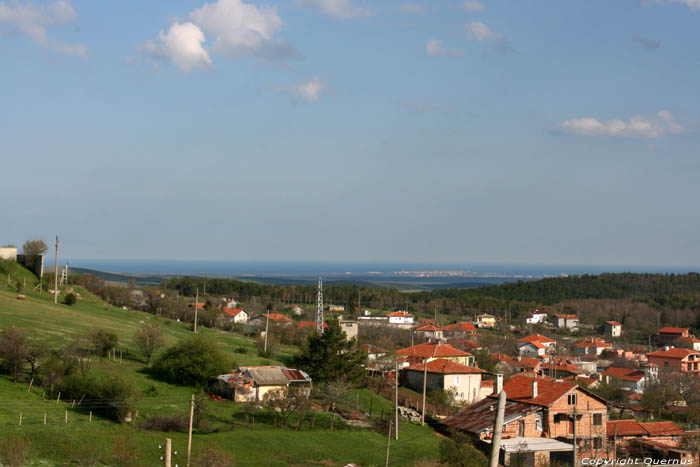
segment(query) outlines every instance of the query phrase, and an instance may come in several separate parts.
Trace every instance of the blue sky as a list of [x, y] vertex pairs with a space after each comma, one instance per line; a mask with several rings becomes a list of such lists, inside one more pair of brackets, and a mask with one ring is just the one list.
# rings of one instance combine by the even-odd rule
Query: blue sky
[[699, 266], [700, 136], [700, 0], [442, 1], [283, 0], [261, 3], [236, 0], [119, 2], [0, 0], [0, 158], [2, 162], [0, 243], [20, 243], [28, 237], [61, 235], [67, 256], [75, 258], [177, 258], [267, 260], [357, 260], [659, 265]]

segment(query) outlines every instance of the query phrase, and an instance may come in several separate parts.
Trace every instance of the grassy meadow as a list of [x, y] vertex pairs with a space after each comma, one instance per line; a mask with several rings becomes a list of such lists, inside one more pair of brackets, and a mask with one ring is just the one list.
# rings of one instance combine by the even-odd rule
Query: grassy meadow
[[[16, 288], [6, 283], [0, 284], [0, 328], [15, 326], [23, 330], [30, 340], [47, 342], [52, 348], [58, 348], [94, 328], [102, 328], [119, 336], [116, 360], [101, 358], [93, 365], [92, 374], [108, 376], [114, 374], [127, 375], [138, 387], [140, 395], [133, 408], [138, 416], [130, 423], [116, 423], [90, 414], [85, 402], [50, 399], [48, 389], [35, 384], [29, 391], [29, 381], [13, 382], [8, 375], [0, 375], [0, 439], [18, 435], [30, 443], [30, 465], [89, 465], [90, 460], [100, 459], [102, 465], [112, 465], [112, 449], [116, 440], [130, 440], [141, 454], [138, 465], [147, 466], [161, 465], [162, 446], [166, 437], [172, 438], [175, 454], [173, 464], [184, 465], [187, 440], [186, 427], [169, 432], [144, 429], [152, 417], [173, 416], [188, 417], [190, 396], [201, 392], [196, 388], [169, 384], [152, 378], [146, 370], [144, 359], [131, 339], [142, 323], [159, 323], [165, 334], [168, 346], [191, 334], [191, 325], [140, 312], [112, 307], [83, 289], [75, 287], [80, 296], [75, 306], [53, 305], [53, 297], [47, 292], [32, 291], [29, 284], [23, 289], [26, 300], [18, 300]], [[330, 431], [330, 416], [323, 412], [310, 412], [301, 422], [299, 431], [294, 430], [297, 419], [291, 416], [288, 429], [275, 428], [275, 414], [264, 409], [256, 411], [253, 424], [246, 408], [228, 401], [214, 401], [206, 399], [200, 401], [206, 420], [193, 434], [193, 454], [206, 445], [212, 445], [234, 457], [237, 465], [265, 466], [302, 465], [344, 465], [352, 462], [363, 466], [384, 465], [387, 436], [367, 429], [350, 427], [336, 420], [334, 430]], [[392, 441], [390, 465], [409, 465], [437, 457], [439, 438], [431, 429], [401, 421], [399, 441]], [[217, 343], [234, 365], [282, 364], [295, 354], [296, 348], [282, 345], [275, 357], [268, 359], [258, 357], [254, 340], [222, 331], [200, 328], [200, 332]], [[366, 411], [371, 407], [373, 417], [392, 411], [392, 403], [368, 390], [360, 389], [348, 394], [348, 405]], [[19, 267], [11, 276], [31, 280]]]

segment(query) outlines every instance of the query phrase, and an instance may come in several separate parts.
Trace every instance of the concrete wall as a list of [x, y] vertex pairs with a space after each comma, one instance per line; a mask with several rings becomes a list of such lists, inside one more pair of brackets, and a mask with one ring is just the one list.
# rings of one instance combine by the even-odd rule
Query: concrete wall
[[15, 247], [4, 247], [0, 248], [0, 259], [12, 260], [16, 260], [17, 258], [17, 248]]
[[357, 339], [358, 333], [358, 322], [356, 321], [344, 320], [340, 320], [339, 323], [341, 330], [345, 332], [348, 341], [353, 338]]

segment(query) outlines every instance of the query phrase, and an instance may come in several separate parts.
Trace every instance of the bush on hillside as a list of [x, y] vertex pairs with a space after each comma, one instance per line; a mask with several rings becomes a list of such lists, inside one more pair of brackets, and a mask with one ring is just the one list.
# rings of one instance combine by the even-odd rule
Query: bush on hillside
[[204, 385], [208, 378], [231, 371], [228, 364], [229, 359], [220, 351], [215, 342], [200, 335], [196, 335], [183, 340], [165, 350], [154, 363], [152, 371], [155, 376], [170, 383], [181, 385]]
[[18, 436], [11, 436], [11, 437], [0, 440], [0, 461], [2, 461], [2, 465], [9, 467], [20, 467], [25, 465], [30, 448], [30, 443]]
[[440, 464], [445, 465], [459, 467], [486, 467], [488, 464], [488, 458], [472, 444], [471, 440], [464, 434], [455, 430], [450, 437], [445, 438], [440, 441], [439, 449], [440, 453]]
[[75, 305], [74, 304], [77, 302], [77, 298], [75, 294], [73, 293], [69, 293], [65, 296], [64, 303], [69, 306]]
[[121, 422], [130, 410], [138, 396], [138, 390], [132, 380], [121, 374], [117, 373], [108, 374], [101, 380], [90, 376], [86, 377], [76, 373], [63, 377], [59, 384], [62, 400], [83, 400], [81, 406], [99, 413], [112, 420]]
[[235, 461], [231, 456], [211, 445], [206, 446], [198, 449], [192, 461], [192, 467], [233, 467], [236, 465]]
[[111, 351], [116, 348], [118, 341], [118, 336], [103, 329], [91, 329], [89, 336], [95, 355], [108, 356]]

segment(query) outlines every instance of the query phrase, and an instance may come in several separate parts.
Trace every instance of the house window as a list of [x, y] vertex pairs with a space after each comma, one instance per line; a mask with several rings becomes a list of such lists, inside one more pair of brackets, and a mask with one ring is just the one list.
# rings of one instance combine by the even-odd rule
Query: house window
[[456, 386], [459, 386], [460, 384], [460, 376], [454, 376], [454, 382]]
[[598, 449], [602, 449], [603, 446], [602, 439], [601, 437], [595, 437], [597, 438], [593, 438], [593, 449], [600, 450]]
[[560, 423], [562, 418], [562, 415], [560, 414], [555, 414], [554, 417], [554, 423]]
[[568, 397], [568, 405], [576, 405], [576, 394], [569, 394]]
[[593, 425], [596, 426], [601, 426], [602, 424], [602, 414], [598, 413], [594, 413], [593, 416]]
[[543, 413], [538, 411], [535, 415], [535, 431], [543, 431]]

